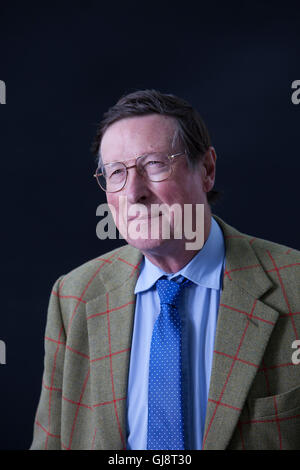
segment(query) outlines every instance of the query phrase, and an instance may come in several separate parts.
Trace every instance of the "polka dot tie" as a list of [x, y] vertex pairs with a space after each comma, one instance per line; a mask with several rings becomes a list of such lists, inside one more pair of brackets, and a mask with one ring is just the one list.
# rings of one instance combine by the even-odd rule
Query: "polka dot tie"
[[147, 449], [158, 450], [184, 450], [184, 425], [182, 389], [181, 344], [181, 320], [178, 309], [178, 304], [184, 287], [193, 283], [180, 275], [176, 282], [163, 279], [157, 280], [156, 287], [160, 298], [161, 310], [153, 329], [150, 353], [148, 403], [148, 424]]

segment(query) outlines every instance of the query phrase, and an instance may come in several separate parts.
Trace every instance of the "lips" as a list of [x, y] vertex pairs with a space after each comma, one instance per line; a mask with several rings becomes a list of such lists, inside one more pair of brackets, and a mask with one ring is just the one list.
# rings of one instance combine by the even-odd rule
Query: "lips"
[[127, 218], [127, 222], [129, 222], [133, 220], [141, 221], [146, 220], [154, 219], [155, 218], [160, 217], [162, 216], [161, 212], [160, 214], [152, 216], [151, 215], [146, 217], [131, 216]]

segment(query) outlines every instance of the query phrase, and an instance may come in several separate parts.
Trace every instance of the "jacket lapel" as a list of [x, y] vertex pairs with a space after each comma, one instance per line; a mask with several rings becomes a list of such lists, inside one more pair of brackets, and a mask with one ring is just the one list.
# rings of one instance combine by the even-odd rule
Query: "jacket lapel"
[[[126, 449], [126, 403], [128, 372], [134, 313], [135, 301], [134, 290], [139, 270], [138, 266], [142, 255], [134, 248], [128, 246], [115, 254], [104, 271], [99, 273], [102, 292], [99, 296], [88, 302], [86, 308], [90, 356], [90, 376], [95, 428], [95, 448], [102, 449]], [[103, 284], [106, 288], [103, 293]]]
[[265, 349], [279, 314], [260, 299], [273, 285], [261, 265], [251, 245], [249, 237], [245, 236], [226, 224], [220, 219], [215, 217], [223, 231], [226, 247], [226, 264], [218, 318], [214, 349], [213, 361], [203, 443], [203, 449], [225, 449], [229, 442], [236, 426], [250, 388], [264, 354]]

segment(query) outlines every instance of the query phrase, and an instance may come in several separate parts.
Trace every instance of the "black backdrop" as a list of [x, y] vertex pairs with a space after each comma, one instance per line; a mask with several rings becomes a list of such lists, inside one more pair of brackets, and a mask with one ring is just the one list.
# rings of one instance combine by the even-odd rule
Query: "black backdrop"
[[223, 199], [213, 211], [241, 231], [299, 249], [298, 189], [299, 183], [299, 135], [300, 107], [291, 103], [292, 81], [300, 79], [299, 62], [300, 7], [286, 2], [179, 2], [117, 2], [111, 3], [91, 0], [67, 2], [12, 2], [0, 3], [0, 79], [6, 82], [6, 105], [0, 106], [1, 216], [2, 226], [0, 339], [6, 343], [6, 365], [0, 365], [0, 449], [27, 449], [31, 443], [34, 415], [40, 392], [43, 363], [43, 338], [49, 293], [56, 278], [84, 262], [120, 245], [122, 241], [100, 241], [96, 236], [96, 208], [104, 199], [93, 178], [94, 160], [89, 150], [96, 126], [104, 111], [123, 94], [137, 89], [154, 88], [179, 95], [194, 104], [207, 124], [218, 155], [217, 187], [225, 192]]

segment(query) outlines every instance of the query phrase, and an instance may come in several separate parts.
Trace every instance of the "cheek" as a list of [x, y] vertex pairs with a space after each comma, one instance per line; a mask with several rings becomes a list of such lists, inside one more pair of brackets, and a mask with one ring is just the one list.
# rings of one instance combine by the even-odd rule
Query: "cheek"
[[112, 214], [114, 220], [116, 225], [118, 225], [119, 209], [119, 202], [117, 197], [116, 196], [108, 195], [107, 193], [107, 204], [108, 204]]
[[162, 187], [160, 191], [157, 194], [162, 202], [167, 204], [172, 205], [176, 203], [183, 204], [181, 203], [187, 202], [187, 198], [189, 193], [189, 190], [179, 185], [174, 183], [174, 184], [170, 183], [167, 187]]
[[152, 194], [154, 194], [157, 200], [161, 201], [163, 203], [169, 203], [178, 196], [180, 192], [180, 188], [178, 186], [175, 182], [169, 181], [167, 182], [163, 182], [157, 183], [157, 185], [156, 186], [152, 188]]
[[107, 192], [107, 202], [108, 204], [113, 206], [115, 210], [118, 210], [118, 197], [114, 196], [115, 195], [109, 194]]
[[107, 202], [109, 205], [115, 224], [119, 230], [122, 235], [126, 238], [125, 234], [127, 233], [127, 213], [128, 209], [127, 198], [126, 196], [122, 196], [111, 194], [107, 194]]

